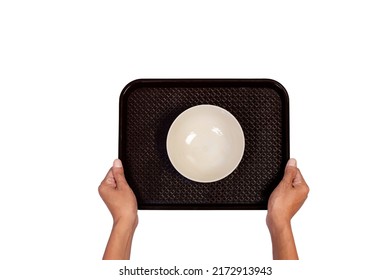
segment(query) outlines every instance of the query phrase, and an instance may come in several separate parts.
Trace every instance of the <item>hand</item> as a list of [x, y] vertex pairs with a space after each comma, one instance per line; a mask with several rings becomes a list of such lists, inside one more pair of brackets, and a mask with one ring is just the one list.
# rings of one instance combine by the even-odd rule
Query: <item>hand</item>
[[287, 164], [284, 176], [282, 180], [274, 190], [269, 199], [268, 203], [267, 226], [276, 226], [288, 224], [292, 218], [303, 204], [307, 197], [309, 192], [309, 188], [304, 179], [300, 171], [297, 167], [297, 163], [295, 159], [290, 159]]
[[133, 192], [126, 181], [122, 164], [120, 160], [116, 159], [98, 189], [101, 197], [107, 206], [113, 218], [114, 223], [109, 240], [106, 247], [103, 257], [103, 259], [129, 259], [130, 257], [132, 239], [138, 223], [137, 206], [137, 201]]
[[301, 207], [308, 196], [309, 188], [304, 179], [300, 171], [297, 167], [297, 163], [295, 159], [290, 159], [287, 164], [284, 176], [282, 180], [274, 190], [271, 195], [268, 202], [268, 211], [266, 220], [271, 236], [274, 260], [298, 260], [298, 255], [292, 231], [291, 222], [292, 218]]
[[106, 176], [100, 185], [98, 190], [101, 197], [107, 206], [113, 217], [114, 223], [116, 223], [120, 220], [128, 221], [130, 223], [135, 227], [138, 221], [137, 212], [137, 201], [135, 196], [133, 192], [129, 186], [125, 178], [122, 164], [120, 160], [116, 159], [114, 162], [113, 166], [108, 172]]

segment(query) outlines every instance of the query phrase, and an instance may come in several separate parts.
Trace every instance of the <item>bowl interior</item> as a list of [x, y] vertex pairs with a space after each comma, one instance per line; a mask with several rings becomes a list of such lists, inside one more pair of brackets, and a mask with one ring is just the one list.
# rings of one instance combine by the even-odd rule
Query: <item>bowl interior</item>
[[220, 107], [212, 105], [199, 105], [190, 108], [179, 115], [172, 124], [168, 132], [166, 145], [169, 158], [172, 164], [178, 172], [188, 179], [199, 182], [213, 182], [223, 179], [234, 171], [241, 161], [245, 147], [245, 140], [243, 131], [239, 123], [231, 113]]

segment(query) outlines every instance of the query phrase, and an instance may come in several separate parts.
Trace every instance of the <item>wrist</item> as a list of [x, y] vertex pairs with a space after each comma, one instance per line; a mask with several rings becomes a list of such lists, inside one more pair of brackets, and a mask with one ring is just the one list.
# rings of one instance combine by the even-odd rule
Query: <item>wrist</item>
[[273, 232], [278, 232], [282, 231], [286, 229], [291, 229], [291, 224], [290, 219], [287, 219], [280, 217], [275, 216], [268, 214], [266, 218], [266, 223], [272, 235]]
[[117, 218], [114, 218], [113, 225], [114, 228], [117, 228], [132, 232], [134, 232], [138, 224], [138, 216], [136, 215], [134, 216], [129, 217], [123, 216], [121, 216]]

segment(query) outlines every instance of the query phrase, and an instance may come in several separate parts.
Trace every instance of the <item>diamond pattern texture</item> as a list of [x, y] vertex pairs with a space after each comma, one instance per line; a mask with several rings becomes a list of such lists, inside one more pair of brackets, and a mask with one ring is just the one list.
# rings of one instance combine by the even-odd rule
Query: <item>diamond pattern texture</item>
[[[131, 83], [122, 92], [120, 110], [120, 134], [119, 153], [124, 165], [126, 177], [137, 198], [139, 209], [266, 209], [269, 196], [282, 177], [284, 166], [289, 157], [288, 97], [283, 87], [271, 80], [255, 80], [248, 84], [243, 80], [227, 81], [226, 86], [220, 81], [214, 85], [211, 79], [204, 83], [200, 80], [188, 80], [178, 83], [170, 83], [165, 80], [158, 82], [149, 82], [145, 80], [141, 83], [133, 82], [136, 86]], [[179, 174], [171, 164], [166, 151], [166, 137], [171, 124], [180, 113], [189, 108], [201, 104], [210, 104], [224, 108], [234, 115], [241, 125], [245, 136], [245, 151], [242, 161], [234, 172], [220, 181], [209, 183], [198, 183], [187, 179]]]

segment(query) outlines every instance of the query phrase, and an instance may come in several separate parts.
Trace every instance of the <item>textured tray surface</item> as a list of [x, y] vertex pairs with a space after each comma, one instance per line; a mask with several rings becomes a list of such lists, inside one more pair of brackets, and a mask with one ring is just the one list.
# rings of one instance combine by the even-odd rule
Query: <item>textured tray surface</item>
[[[119, 155], [125, 168], [125, 175], [137, 198], [139, 209], [266, 209], [269, 196], [282, 177], [284, 166], [289, 157], [288, 97], [283, 87], [275, 81], [269, 80], [136, 80], [125, 87], [121, 95], [120, 104], [120, 124]], [[224, 108], [233, 114], [241, 125], [245, 136], [245, 151], [242, 161], [234, 172], [222, 180], [211, 183], [198, 183], [187, 179], [180, 175], [170, 163], [166, 149], [166, 137], [171, 124], [180, 113], [194, 105], [211, 104]]]

